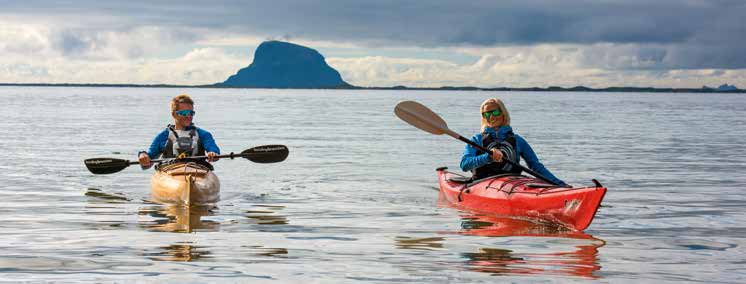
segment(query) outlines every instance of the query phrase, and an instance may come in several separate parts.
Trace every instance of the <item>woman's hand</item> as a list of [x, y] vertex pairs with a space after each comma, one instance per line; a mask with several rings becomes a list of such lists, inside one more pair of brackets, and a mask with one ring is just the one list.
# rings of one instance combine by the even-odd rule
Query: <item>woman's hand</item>
[[500, 162], [501, 161], [503, 157], [503, 152], [496, 148], [492, 148], [494, 149], [491, 149], [491, 155], [492, 159], [496, 162]]
[[206, 152], [207, 158], [207, 160], [210, 162], [215, 162], [219, 160], [218, 155], [217, 153], [213, 152], [208, 152], [207, 154]]
[[151, 167], [152, 165], [152, 164], [149, 157], [146, 153], [140, 153], [139, 157], [138, 158], [142, 169], [147, 169]]

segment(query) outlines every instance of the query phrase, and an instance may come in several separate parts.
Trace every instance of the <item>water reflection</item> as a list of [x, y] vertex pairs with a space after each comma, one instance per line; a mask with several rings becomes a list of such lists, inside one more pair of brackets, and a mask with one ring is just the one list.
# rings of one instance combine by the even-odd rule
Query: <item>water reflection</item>
[[517, 236], [550, 238], [539, 244], [534, 245], [540, 252], [517, 252], [511, 249], [492, 247], [479, 248], [477, 252], [468, 252], [460, 254], [466, 259], [465, 265], [469, 270], [488, 273], [496, 275], [511, 274], [538, 274], [578, 276], [595, 279], [599, 277], [593, 274], [600, 269], [597, 257], [599, 248], [605, 245], [604, 241], [582, 232], [572, 231], [557, 225], [537, 223], [533, 221], [491, 216], [469, 215], [463, 217], [461, 234], [489, 237], [508, 237]]
[[220, 223], [208, 220], [202, 220], [202, 217], [213, 215], [214, 206], [193, 206], [189, 207], [179, 206], [151, 206], [140, 208], [139, 215], [144, 216], [149, 216], [156, 219], [140, 222], [140, 227], [153, 231], [184, 233], [189, 233], [197, 231], [219, 231]]
[[203, 248], [198, 246], [196, 246], [189, 242], [184, 242], [162, 247], [159, 247], [156, 252], [143, 254], [149, 259], [159, 261], [183, 261], [187, 262], [194, 261], [210, 257], [210, 252]]
[[274, 205], [252, 205], [257, 209], [247, 210], [245, 211], [246, 215], [245, 216], [250, 219], [255, 220], [256, 223], [260, 225], [286, 225], [289, 223], [287, 218], [283, 215], [276, 215], [276, 213], [284, 209], [284, 206]]
[[93, 197], [101, 201], [109, 203], [121, 203], [126, 202], [131, 200], [122, 194], [116, 193], [111, 193], [105, 192], [100, 189], [96, 188], [88, 188], [85, 194], [86, 196]]
[[523, 219], [474, 214], [462, 215], [461, 229], [460, 234], [491, 237], [514, 236], [560, 237], [583, 239], [588, 239], [593, 237], [582, 232], [575, 231], [567, 228], [559, 224], [547, 222], [537, 219]]
[[415, 238], [403, 237], [401, 236], [396, 238], [396, 244], [397, 248], [402, 249], [428, 250], [443, 249], [443, 245], [442, 242], [446, 239], [442, 237], [419, 238]]
[[279, 257], [283, 258], [287, 257], [289, 252], [286, 248], [276, 248], [259, 246], [253, 245], [255, 246], [241, 246], [250, 252], [250, 254], [258, 256]]
[[[157, 247], [141, 253], [145, 257], [151, 260], [158, 261], [181, 261], [188, 262], [209, 260], [217, 257], [205, 246], [198, 246], [191, 242], [180, 242], [172, 245]], [[278, 258], [288, 258], [289, 251], [284, 248], [279, 248], [267, 247], [256, 245], [250, 245], [237, 247], [231, 252], [241, 256], [240, 259], [232, 260], [235, 262], [255, 262], [260, 261], [269, 262], [265, 257]], [[225, 259], [227, 255], [221, 255], [220, 259]]]
[[97, 188], [87, 188], [85, 195], [87, 197], [85, 205], [81, 212], [88, 215], [86, 218], [87, 222], [83, 222], [83, 226], [99, 230], [120, 229], [131, 227], [126, 221], [121, 218], [130, 214], [121, 208], [131, 200], [122, 194], [107, 192]]

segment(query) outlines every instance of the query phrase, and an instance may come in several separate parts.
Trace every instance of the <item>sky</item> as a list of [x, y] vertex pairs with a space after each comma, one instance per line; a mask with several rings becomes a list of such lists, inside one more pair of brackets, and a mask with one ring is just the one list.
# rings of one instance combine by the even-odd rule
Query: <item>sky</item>
[[255, 48], [265, 40], [282, 40], [314, 48], [324, 55], [328, 64], [339, 71], [345, 81], [357, 86], [380, 87], [403, 85], [413, 87], [468, 86], [488, 87], [577, 86], [602, 87], [623, 86], [695, 88], [729, 83], [746, 89], [746, 0], [563, 0], [482, 1], [398, 0], [301, 0], [245, 1], [241, 0], [183, 1], [30, 0], [20, 1], [0, 0], [0, 83], [199, 84], [220, 83], [252, 62]]

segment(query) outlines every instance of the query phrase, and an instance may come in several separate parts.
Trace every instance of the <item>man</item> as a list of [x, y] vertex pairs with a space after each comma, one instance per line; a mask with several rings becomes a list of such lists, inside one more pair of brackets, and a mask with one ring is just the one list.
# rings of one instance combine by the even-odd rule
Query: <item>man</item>
[[[139, 161], [142, 168], [145, 169], [152, 167], [151, 159], [155, 159], [162, 155], [165, 158], [184, 158], [192, 156], [206, 156], [209, 162], [217, 162], [220, 151], [211, 134], [208, 131], [195, 127], [192, 121], [195, 114], [193, 100], [186, 94], [176, 96], [172, 99], [170, 104], [171, 114], [174, 119], [174, 124], [170, 125], [156, 136], [147, 152], [143, 151], [139, 154]], [[212, 168], [212, 166], [207, 162], [200, 160], [200, 163]]]

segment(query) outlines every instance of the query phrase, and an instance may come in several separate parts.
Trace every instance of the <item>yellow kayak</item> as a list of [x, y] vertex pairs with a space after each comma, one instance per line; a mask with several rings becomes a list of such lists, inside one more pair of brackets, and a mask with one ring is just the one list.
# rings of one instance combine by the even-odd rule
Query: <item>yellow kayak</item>
[[201, 205], [209, 205], [217, 203], [219, 200], [220, 183], [217, 177], [211, 170], [204, 166], [193, 162], [187, 162], [183, 163], [178, 163], [161, 166], [154, 174], [151, 180], [151, 195], [152, 201], [166, 204], [186, 206]]

